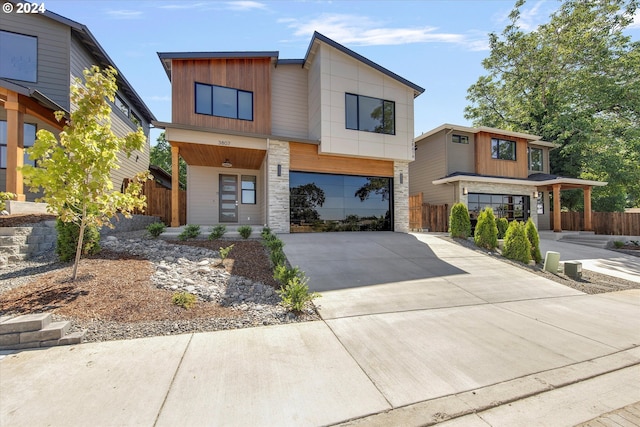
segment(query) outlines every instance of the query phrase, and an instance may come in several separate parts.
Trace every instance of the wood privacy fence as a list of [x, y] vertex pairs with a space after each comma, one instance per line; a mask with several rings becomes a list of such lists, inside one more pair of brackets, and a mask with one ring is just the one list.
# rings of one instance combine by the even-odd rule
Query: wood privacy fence
[[[159, 217], [162, 222], [169, 226], [171, 223], [171, 190], [166, 188], [152, 180], [147, 180], [143, 186], [143, 193], [146, 197], [147, 206], [144, 212], [138, 211], [133, 213]], [[179, 217], [180, 225], [186, 225], [186, 190], [179, 190]], [[124, 189], [129, 183], [129, 179], [124, 179]]]
[[448, 232], [449, 209], [448, 204], [438, 205], [434, 205], [423, 202], [422, 192], [409, 197], [409, 228], [412, 230], [427, 230], [431, 232]]
[[[608, 212], [592, 212], [592, 227], [595, 234], [610, 235], [640, 236], [640, 213]], [[568, 231], [580, 231], [584, 230], [584, 216], [582, 212], [561, 212], [561, 229]], [[554, 229], [553, 215], [551, 215], [551, 229]]]

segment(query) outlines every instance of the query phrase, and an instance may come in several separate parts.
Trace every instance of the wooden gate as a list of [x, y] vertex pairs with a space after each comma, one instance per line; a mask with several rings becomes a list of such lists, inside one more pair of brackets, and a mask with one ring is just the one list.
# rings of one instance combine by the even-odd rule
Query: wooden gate
[[409, 197], [409, 226], [410, 230], [415, 231], [448, 232], [449, 209], [448, 204], [439, 205], [435, 205], [423, 202], [423, 197], [422, 192]]

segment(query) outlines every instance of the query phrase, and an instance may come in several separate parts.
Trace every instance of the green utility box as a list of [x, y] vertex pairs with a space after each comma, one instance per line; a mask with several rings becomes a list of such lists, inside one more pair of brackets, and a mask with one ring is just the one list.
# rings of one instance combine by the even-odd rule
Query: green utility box
[[545, 255], [545, 259], [543, 268], [544, 270], [552, 273], [557, 274], [558, 272], [560, 257], [560, 253], [552, 251], [547, 251]]
[[582, 275], [582, 266], [581, 262], [575, 261], [566, 261], [564, 264], [564, 274], [574, 279], [581, 279]]

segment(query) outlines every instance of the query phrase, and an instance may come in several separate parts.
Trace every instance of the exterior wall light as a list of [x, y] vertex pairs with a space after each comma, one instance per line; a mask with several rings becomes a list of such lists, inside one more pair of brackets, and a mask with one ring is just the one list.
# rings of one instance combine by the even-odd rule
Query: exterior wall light
[[277, 176], [280, 177], [282, 173], [282, 168], [281, 164], [278, 164], [277, 167]]
[[462, 191], [463, 195], [468, 195], [468, 189], [465, 187], [463, 187]]

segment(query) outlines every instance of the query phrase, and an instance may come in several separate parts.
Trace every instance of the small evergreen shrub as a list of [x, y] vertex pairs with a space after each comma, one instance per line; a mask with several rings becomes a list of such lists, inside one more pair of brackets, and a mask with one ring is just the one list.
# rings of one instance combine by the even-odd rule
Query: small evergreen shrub
[[527, 238], [524, 223], [517, 221], [512, 221], [508, 228], [505, 236], [504, 249], [502, 253], [504, 257], [525, 263], [529, 263], [531, 252], [529, 242]]
[[273, 235], [270, 228], [266, 226], [262, 229], [261, 233], [261, 237], [264, 239], [266, 239]]
[[278, 249], [280, 250], [272, 250], [270, 254], [270, 259], [272, 264], [274, 268], [279, 265], [284, 265], [286, 262], [286, 257], [282, 249]]
[[238, 226], [238, 231], [242, 238], [244, 239], [248, 239], [252, 233], [252, 227], [248, 225], [244, 225], [239, 227]]
[[539, 235], [536, 227], [531, 218], [529, 218], [526, 223], [525, 228], [525, 233], [530, 245], [530, 252], [531, 258], [537, 263], [541, 263], [542, 259], [539, 242]]
[[226, 226], [222, 224], [219, 224], [212, 228], [212, 229], [208, 237], [209, 240], [221, 239], [226, 232]]
[[200, 227], [201, 226], [192, 224], [190, 225], [186, 225], [182, 233], [179, 234], [178, 237], [181, 240], [195, 239], [196, 238], [200, 235]]
[[154, 222], [156, 223], [149, 224], [146, 228], [147, 232], [154, 238], [158, 238], [166, 229], [166, 225], [164, 223], [160, 222]]
[[[57, 240], [56, 253], [61, 261], [66, 262], [73, 261], [75, 258], [79, 236], [79, 225], [71, 222], [62, 222], [59, 218], [56, 222]], [[100, 250], [100, 235], [98, 227], [94, 226], [87, 226], [85, 229], [83, 239], [82, 255], [92, 255], [97, 254]]]
[[183, 291], [181, 292], [175, 292], [172, 297], [172, 303], [185, 309], [188, 309], [192, 307], [196, 304], [196, 298], [193, 294]]
[[616, 241], [613, 242], [613, 244], [615, 247], [616, 248], [621, 248], [625, 246], [625, 242], [616, 240]]
[[318, 293], [310, 293], [307, 284], [308, 280], [304, 277], [295, 276], [284, 285], [281, 289], [276, 291], [281, 298], [281, 305], [293, 311], [302, 311], [304, 304], [320, 296]]
[[496, 219], [496, 224], [498, 231], [498, 239], [504, 239], [506, 232], [508, 228], [509, 224], [508, 220], [504, 217]]
[[292, 268], [288, 268], [285, 264], [281, 264], [274, 267], [274, 279], [278, 281], [282, 285], [289, 283], [294, 277], [304, 278], [305, 276], [304, 272], [300, 270], [297, 266]]
[[220, 247], [218, 251], [221, 259], [221, 264], [226, 259], [233, 248], [234, 246], [234, 244], [232, 244], [224, 248]]
[[477, 224], [475, 228], [474, 238], [475, 244], [479, 247], [485, 248], [491, 250], [495, 249], [498, 245], [497, 239], [498, 231], [494, 214], [492, 208], [486, 207], [479, 215]]
[[451, 237], [458, 238], [465, 238], [465, 239], [471, 235], [471, 224], [468, 210], [465, 204], [461, 203], [455, 203], [452, 208], [449, 220], [449, 229]]

